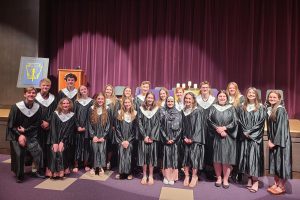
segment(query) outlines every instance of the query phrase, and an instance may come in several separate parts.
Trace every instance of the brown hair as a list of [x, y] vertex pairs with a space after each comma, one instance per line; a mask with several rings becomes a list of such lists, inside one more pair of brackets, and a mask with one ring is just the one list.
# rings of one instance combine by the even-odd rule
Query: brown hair
[[164, 87], [162, 87], [159, 91], [159, 98], [157, 102], [158, 107], [161, 107], [163, 101], [165, 102], [166, 100], [162, 100], [160, 97], [160, 93], [161, 91], [165, 91], [166, 93], [166, 97], [167, 99], [169, 95], [169, 91]]
[[131, 107], [129, 111], [129, 112], [131, 116], [131, 120], [134, 120], [135, 119], [136, 115], [132, 99], [131, 97], [126, 97], [122, 99], [122, 103], [120, 111], [120, 113], [118, 113], [117, 119], [121, 121], [125, 120], [124, 119], [124, 115], [126, 111], [126, 109], [124, 105], [126, 100], [129, 100], [131, 103]]
[[91, 116], [90, 120], [91, 118], [91, 123], [93, 124], [97, 124], [99, 120], [99, 116], [97, 112], [97, 109], [100, 108], [99, 103], [98, 105], [97, 99], [99, 96], [103, 96], [104, 98], [104, 102], [102, 106], [100, 107], [102, 107], [101, 122], [102, 127], [104, 127], [106, 125], [108, 118], [108, 113], [106, 107], [106, 102], [105, 104], [106, 100], [105, 95], [101, 92], [96, 95], [95, 95], [92, 111]]
[[[142, 105], [142, 106], [146, 111], [147, 109], [147, 107], [150, 106], [150, 110], [153, 110], [156, 106], [155, 100], [155, 96], [153, 92], [147, 92], [146, 97], [145, 95], [145, 100]], [[154, 99], [153, 104], [152, 105], [148, 105], [147, 103], [147, 99], [148, 95], [153, 95]]]
[[131, 97], [132, 99], [132, 89], [128, 86], [126, 86], [123, 91], [121, 99], [123, 102], [126, 97], [125, 95], [125, 91], [126, 89], [130, 89], [131, 91], [130, 99]]
[[219, 90], [219, 92], [217, 94], [217, 104], [219, 104], [218, 96], [222, 93], [226, 95], [227, 100], [225, 104], [228, 104], [229, 102], [229, 96], [225, 90]]
[[37, 92], [36, 88], [34, 87], [28, 87], [24, 88], [23, 92], [24, 90], [24, 94], [33, 90], [36, 92]]
[[200, 90], [200, 96], [201, 94], [201, 87], [204, 85], [208, 85], [209, 89], [209, 94], [211, 95], [212, 94], [211, 87], [210, 83], [208, 81], [205, 81], [201, 82], [199, 86]]
[[269, 97], [271, 93], [273, 93], [277, 95], [279, 100], [272, 108], [270, 117], [272, 121], [274, 121], [275, 123], [276, 119], [276, 114], [278, 107], [281, 103], [281, 97], [282, 99], [280, 92], [277, 90], [271, 90], [268, 95], [267, 98], [267, 104], [271, 106], [270, 102], [269, 101]]
[[[235, 91], [233, 106], [235, 107], [239, 106], [240, 102], [239, 96], [240, 98], [240, 92], [238, 86], [236, 82], [231, 82], [229, 83], [228, 84], [226, 90], [226, 92], [228, 96], [228, 97], [230, 96], [229, 91], [229, 87], [231, 84], [235, 87], [236, 93]], [[229, 102], [229, 98], [228, 99]]]
[[151, 87], [151, 82], [149, 81], [142, 81], [141, 86], [146, 84], [150, 85], [148, 86]]
[[66, 98], [62, 98], [59, 102], [57, 106], [56, 111], [57, 111], [59, 115], [60, 113], [61, 115], [63, 108], [62, 109], [63, 101], [67, 100], [68, 101], [70, 106], [69, 107], [68, 113], [69, 111], [70, 113], [73, 109], [73, 104], [72, 100], [69, 100], [71, 99], [64, 97]]
[[250, 105], [250, 102], [247, 96], [250, 90], [253, 90], [255, 94], [256, 98], [255, 99], [255, 111], [257, 111], [258, 110], [260, 105], [259, 106], [260, 101], [258, 93], [256, 88], [252, 87], [249, 87], [246, 91], [245, 96], [246, 94], [246, 97], [243, 105], [243, 109], [245, 112], [249, 103]]

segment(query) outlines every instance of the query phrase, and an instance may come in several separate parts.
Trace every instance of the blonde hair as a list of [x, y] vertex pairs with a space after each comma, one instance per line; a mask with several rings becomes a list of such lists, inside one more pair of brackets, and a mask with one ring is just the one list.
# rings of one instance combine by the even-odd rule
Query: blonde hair
[[[194, 109], [197, 105], [197, 103], [195, 95], [193, 92], [187, 92], [184, 96], [184, 101], [187, 95], [190, 95], [192, 97], [193, 101], [192, 109], [193, 108]], [[186, 106], [184, 106], [184, 110], [186, 110]]]
[[68, 113], [69, 111], [70, 113], [73, 109], [73, 104], [72, 100], [69, 100], [71, 99], [64, 97], [66, 98], [62, 98], [59, 102], [57, 107], [56, 110], [58, 113], [59, 114], [61, 114], [63, 109], [62, 107], [63, 103], [63, 101], [67, 100], [68, 101], [70, 106], [69, 107]]
[[211, 95], [212, 94], [211, 90], [211, 86], [209, 82], [208, 81], [205, 81], [201, 82], [199, 86], [200, 90], [200, 94], [202, 94], [201, 91], [201, 87], [204, 85], [208, 85], [209, 89], [209, 94]]
[[86, 87], [88, 90], [87, 86], [83, 85], [80, 85], [78, 89], [77, 96], [77, 100], [82, 98], [82, 94], [80, 92], [80, 88], [82, 87]]
[[97, 124], [99, 120], [99, 116], [97, 112], [97, 109], [100, 108], [99, 103], [98, 105], [97, 99], [99, 96], [103, 96], [104, 98], [104, 102], [102, 106], [100, 107], [102, 107], [101, 122], [102, 127], [104, 127], [106, 124], [108, 120], [108, 113], [106, 107], [106, 102], [105, 104], [106, 99], [104, 94], [101, 92], [96, 95], [95, 96], [95, 97], [92, 110], [91, 116], [90, 120], [91, 118], [91, 123], [93, 124]]
[[230, 98], [229, 87], [231, 85], [233, 85], [234, 86], [236, 91], [233, 98], [234, 98], [233, 105], [235, 107], [239, 106], [240, 105], [240, 101], [239, 96], [240, 98], [241, 94], [239, 90], [238, 86], [236, 82], [232, 82], [228, 83], [226, 90], [226, 92]]
[[132, 90], [129, 86], [126, 86], [123, 91], [121, 99], [123, 102], [126, 97], [125, 94], [125, 90], [128, 89], [130, 89], [131, 91], [130, 98], [132, 98]]
[[122, 99], [122, 102], [120, 112], [118, 114], [117, 119], [121, 121], [125, 120], [124, 119], [124, 115], [126, 112], [126, 111], [125, 104], [124, 106], [126, 100], [129, 100], [131, 104], [131, 108], [130, 108], [129, 112], [131, 116], [131, 120], [134, 120], [136, 116], [136, 114], [133, 104], [132, 98], [130, 97], [126, 97]]
[[146, 84], [150, 85], [148, 86], [151, 87], [151, 82], [149, 81], [142, 81], [141, 86], [145, 85]]
[[51, 80], [47, 78], [43, 78], [45, 79], [40, 80], [40, 86], [43, 82], [44, 83], [51, 85]]
[[23, 91], [25, 95], [25, 93], [35, 90], [33, 91], [37, 92], [35, 87], [26, 87], [26, 89], [25, 87]]

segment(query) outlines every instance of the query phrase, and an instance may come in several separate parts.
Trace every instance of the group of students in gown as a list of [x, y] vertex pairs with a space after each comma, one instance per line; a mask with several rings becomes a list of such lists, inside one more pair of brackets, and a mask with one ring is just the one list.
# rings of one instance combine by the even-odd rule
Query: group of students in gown
[[163, 183], [173, 185], [178, 179], [179, 170], [183, 170], [184, 174], [183, 186], [195, 187], [198, 182], [198, 175], [200, 170], [205, 170], [208, 177], [211, 172], [216, 178], [215, 187], [229, 188], [229, 178], [234, 165], [237, 172], [242, 173], [248, 176], [247, 188], [252, 192], [256, 192], [259, 186], [258, 178], [264, 174], [264, 162], [263, 139], [265, 121], [267, 121], [270, 168], [270, 174], [274, 175], [275, 183], [267, 189], [273, 194], [285, 194], [285, 180], [292, 178], [291, 143], [287, 113], [281, 101], [281, 94], [275, 90], [270, 92], [268, 96], [266, 106], [262, 105], [256, 89], [252, 87], [248, 88], [244, 96], [240, 94], [237, 84], [233, 82], [229, 83], [226, 90], [220, 90], [215, 98], [211, 93], [211, 86], [206, 80], [200, 84], [200, 92], [198, 96], [179, 87], [175, 89], [175, 97], [169, 96], [167, 88], [160, 88], [159, 99], [155, 102], [155, 95], [150, 91], [150, 81], [143, 81], [141, 85], [141, 93], [134, 98], [129, 87], [125, 87], [121, 100], [115, 97], [113, 85], [107, 85], [104, 91], [94, 95], [93, 99], [89, 97], [87, 86], [82, 85], [77, 89], [73, 86], [77, 79], [73, 73], [65, 76], [67, 87], [58, 92], [56, 99], [49, 91], [51, 84], [50, 79], [43, 79], [40, 84], [41, 91], [36, 94], [35, 88], [25, 88], [24, 93], [25, 100], [12, 106], [8, 122], [7, 139], [11, 141], [12, 159], [12, 169], [16, 174], [17, 182], [22, 182], [24, 175], [24, 155], [26, 150], [32, 155], [35, 166], [35, 174], [39, 177], [43, 177], [43, 171], [49, 177], [63, 177], [71, 172], [78, 172], [78, 168], [82, 167], [93, 175], [103, 175], [105, 168], [109, 169], [113, 151], [117, 151], [118, 161], [118, 173], [115, 178], [123, 178], [132, 179], [132, 172], [135, 166], [141, 166], [143, 175], [140, 183], [146, 186], [154, 184], [153, 172], [155, 167], [160, 168], [163, 175]]

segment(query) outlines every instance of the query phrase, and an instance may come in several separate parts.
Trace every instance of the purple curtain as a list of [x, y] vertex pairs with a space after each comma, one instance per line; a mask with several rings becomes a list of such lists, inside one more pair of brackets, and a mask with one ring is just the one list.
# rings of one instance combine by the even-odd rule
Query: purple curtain
[[212, 88], [224, 89], [229, 81], [237, 82], [242, 92], [251, 85], [262, 90], [262, 96], [264, 101], [266, 89], [283, 89], [286, 106], [291, 117], [300, 117], [300, 104], [295, 100], [300, 98], [300, 85], [297, 80], [300, 75], [299, 65], [300, 61], [300, 2], [296, 0], [135, 0], [122, 1], [116, 0], [75, 0], [71, 1], [61, 0], [52, 0], [51, 5], [51, 27], [49, 44], [50, 48], [50, 74], [56, 76], [58, 68], [73, 68], [80, 66], [85, 72], [92, 93], [100, 91], [108, 83], [115, 85], [130, 85], [133, 89], [144, 80], [150, 80], [153, 86], [163, 86], [170, 88], [175, 87], [177, 82], [181, 83], [190, 80], [196, 83], [206, 80], [210, 81]]

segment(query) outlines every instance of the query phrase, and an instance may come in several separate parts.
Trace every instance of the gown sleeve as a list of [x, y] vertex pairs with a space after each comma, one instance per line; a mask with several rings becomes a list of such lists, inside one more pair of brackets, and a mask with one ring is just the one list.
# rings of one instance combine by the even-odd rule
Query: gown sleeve
[[284, 108], [279, 108], [277, 109], [276, 118], [276, 125], [277, 125], [276, 129], [276, 133], [274, 133], [275, 137], [274, 138], [273, 144], [281, 147], [285, 147], [286, 145], [286, 141], [288, 140], [289, 136], [289, 123], [287, 114]]
[[20, 133], [19, 133], [15, 124], [16, 124], [17, 113], [17, 109], [18, 109], [16, 105], [13, 105], [11, 108], [8, 119], [7, 129], [6, 134], [6, 140], [12, 141], [17, 140], [17, 139], [20, 135]]

